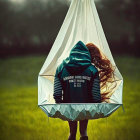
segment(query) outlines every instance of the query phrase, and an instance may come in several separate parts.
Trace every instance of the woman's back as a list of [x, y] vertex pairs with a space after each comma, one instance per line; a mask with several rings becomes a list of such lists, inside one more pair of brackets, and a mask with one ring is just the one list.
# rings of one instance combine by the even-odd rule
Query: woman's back
[[[61, 65], [57, 68], [55, 76], [54, 96], [55, 100], [59, 99], [59, 102], [67, 103], [86, 103], [97, 102], [101, 102], [100, 89], [100, 85], [99, 74], [97, 68], [93, 65], [91, 63], [91, 59], [90, 54], [87, 47], [80, 41], [73, 47], [73, 48], [70, 53], [69, 57], [64, 60]], [[63, 91], [63, 94], [60, 92]]]

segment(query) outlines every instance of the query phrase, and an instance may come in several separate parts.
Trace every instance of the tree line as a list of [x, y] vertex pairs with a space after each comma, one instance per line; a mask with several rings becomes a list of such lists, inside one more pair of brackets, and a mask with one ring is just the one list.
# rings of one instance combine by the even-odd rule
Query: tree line
[[[62, 24], [68, 9], [69, 5], [63, 0], [28, 0], [22, 3], [12, 3], [8, 0], [1, 0], [0, 3], [0, 47], [1, 51], [0, 56], [5, 56], [9, 54], [13, 54], [17, 55], [18, 54], [43, 53], [48, 53], [57, 35]], [[140, 34], [140, 20], [139, 16], [140, 10], [140, 0], [131, 1], [133, 0], [97, 0], [96, 5], [102, 24], [105, 33], [111, 49], [112, 53], [123, 54], [125, 53], [139, 56], [139, 46], [140, 42], [139, 38]]]

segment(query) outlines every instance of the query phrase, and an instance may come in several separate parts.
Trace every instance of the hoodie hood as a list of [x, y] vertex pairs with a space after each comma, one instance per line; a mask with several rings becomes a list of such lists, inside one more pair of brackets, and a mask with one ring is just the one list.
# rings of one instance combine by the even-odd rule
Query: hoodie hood
[[91, 58], [90, 53], [88, 49], [82, 41], [79, 41], [72, 49], [70, 53], [69, 57], [67, 57], [64, 61], [63, 59], [63, 64], [69, 72], [75, 74], [80, 73], [86, 69], [87, 67], [91, 65]]

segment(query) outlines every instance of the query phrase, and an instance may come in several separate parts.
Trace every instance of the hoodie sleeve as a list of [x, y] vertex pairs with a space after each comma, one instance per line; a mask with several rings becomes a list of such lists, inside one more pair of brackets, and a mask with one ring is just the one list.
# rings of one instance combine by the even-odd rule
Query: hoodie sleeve
[[58, 76], [57, 70], [56, 72], [54, 82], [54, 92], [53, 96], [54, 98], [56, 103], [62, 103], [62, 86]]
[[100, 85], [99, 72], [96, 72], [93, 82], [92, 87], [92, 102], [97, 103], [101, 103], [101, 98], [100, 89]]

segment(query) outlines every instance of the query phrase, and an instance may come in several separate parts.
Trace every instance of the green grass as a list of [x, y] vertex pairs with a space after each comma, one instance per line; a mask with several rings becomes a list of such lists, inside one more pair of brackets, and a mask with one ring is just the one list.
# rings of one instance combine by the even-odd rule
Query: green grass
[[[40, 69], [44, 62], [46, 58], [45, 56], [27, 56], [25, 57], [19, 57], [4, 59], [0, 59], [0, 122], [0, 140], [66, 140], [69, 134], [69, 130], [67, 121], [63, 121], [59, 119], [49, 118], [46, 115], [37, 105], [37, 100], [38, 96], [37, 89], [37, 77]], [[116, 56], [115, 59], [117, 65], [124, 79], [123, 100], [125, 110], [124, 114], [122, 108], [120, 108], [109, 117], [107, 118], [95, 120], [90, 120], [88, 126], [88, 130], [89, 140], [135, 140], [139, 139], [140, 135], [140, 87], [140, 58], [131, 57], [127, 56]], [[77, 140], [78, 140], [80, 135], [78, 130], [77, 136]]]

